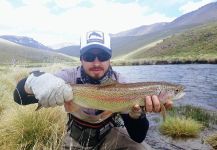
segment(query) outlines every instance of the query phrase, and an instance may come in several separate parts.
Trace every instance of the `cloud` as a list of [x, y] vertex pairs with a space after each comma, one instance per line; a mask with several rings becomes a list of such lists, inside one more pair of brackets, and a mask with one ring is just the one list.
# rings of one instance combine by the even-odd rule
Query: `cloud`
[[[5, 0], [0, 0], [0, 21], [0, 34], [10, 34], [28, 36], [33, 38], [45, 44], [50, 45], [63, 42], [73, 42], [78, 41], [79, 37], [82, 32], [89, 30], [96, 29], [105, 31], [111, 33], [115, 33], [143, 25], [159, 22], [171, 21], [175, 18], [168, 17], [162, 13], [154, 12], [152, 10], [149, 6], [145, 5], [140, 5], [136, 2], [126, 3], [116, 3], [111, 1], [103, 0], [92, 0], [88, 1], [91, 7], [80, 5], [86, 0], [73, 1], [75, 0], [43, 0], [31, 1], [31, 3], [27, 0], [23, 0], [21, 5], [18, 7], [13, 6], [9, 1]], [[59, 11], [54, 12], [54, 9]]]
[[201, 7], [209, 3], [214, 2], [214, 0], [200, 0], [202, 1], [192, 2], [194, 1], [189, 1], [185, 4], [178, 9], [183, 13], [181, 14], [183, 14], [196, 10]]

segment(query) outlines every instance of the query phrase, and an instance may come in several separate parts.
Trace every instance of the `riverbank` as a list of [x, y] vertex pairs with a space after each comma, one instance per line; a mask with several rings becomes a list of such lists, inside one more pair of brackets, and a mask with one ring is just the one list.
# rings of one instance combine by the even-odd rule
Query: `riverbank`
[[161, 134], [159, 131], [160, 122], [156, 122], [156, 118], [157, 119], [160, 117], [159, 114], [148, 114], [147, 116], [150, 122], [150, 127], [148, 131], [147, 136], [145, 140], [146, 143], [150, 145], [153, 149], [162, 150], [205, 150], [211, 150], [213, 149], [209, 144], [205, 142], [206, 138], [211, 135], [217, 131], [217, 126], [215, 125], [208, 127], [210, 128], [205, 128], [198, 136], [194, 138], [189, 138], [181, 139], [175, 139], [171, 137], [166, 136]]
[[217, 58], [215, 59], [194, 59], [190, 60], [189, 58], [189, 60], [185, 59], [181, 59], [165, 60], [150, 60], [146, 59], [148, 60], [143, 59], [133, 60], [116, 60], [112, 61], [112, 65], [119, 66], [128, 66], [145, 65], [160, 65], [177, 64], [217, 64]]

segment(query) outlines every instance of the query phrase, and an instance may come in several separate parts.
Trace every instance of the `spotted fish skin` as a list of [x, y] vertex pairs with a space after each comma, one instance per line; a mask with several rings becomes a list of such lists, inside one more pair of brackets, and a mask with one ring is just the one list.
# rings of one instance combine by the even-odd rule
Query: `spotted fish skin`
[[73, 93], [73, 101], [74, 103], [83, 107], [101, 110], [105, 110], [113, 112], [123, 112], [131, 109], [135, 105], [137, 104], [141, 106], [145, 106], [144, 101], [146, 96], [157, 95], [160, 101], [161, 105], [165, 103], [168, 100], [173, 100], [181, 98], [184, 94], [184, 86], [176, 84], [165, 82], [148, 82], [126, 83], [120, 83], [112, 80], [99, 85], [85, 84], [73, 84], [71, 85]]

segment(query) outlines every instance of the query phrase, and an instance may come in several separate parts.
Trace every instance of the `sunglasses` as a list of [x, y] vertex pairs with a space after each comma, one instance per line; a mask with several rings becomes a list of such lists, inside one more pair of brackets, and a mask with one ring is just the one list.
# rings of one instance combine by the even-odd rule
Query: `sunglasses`
[[93, 62], [96, 58], [97, 57], [99, 61], [104, 62], [104, 61], [108, 61], [111, 57], [108, 53], [103, 52], [103, 53], [94, 54], [92, 53], [85, 53], [82, 57], [83, 60], [89, 62]]

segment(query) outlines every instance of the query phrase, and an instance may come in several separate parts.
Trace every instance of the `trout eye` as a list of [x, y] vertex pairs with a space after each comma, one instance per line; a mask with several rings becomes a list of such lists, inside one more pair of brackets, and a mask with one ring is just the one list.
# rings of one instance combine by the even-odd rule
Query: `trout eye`
[[178, 89], [176, 89], [175, 92], [177, 93], [181, 90]]

